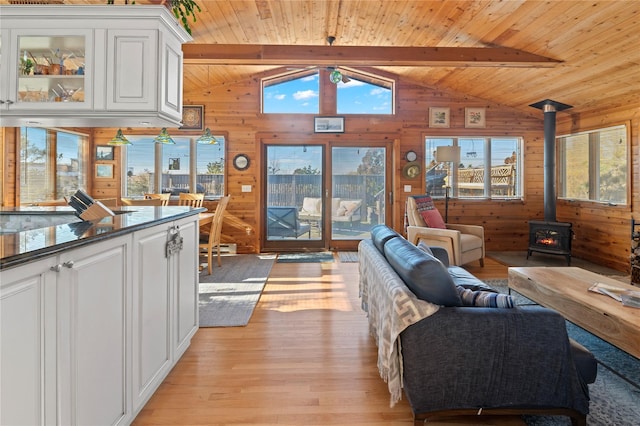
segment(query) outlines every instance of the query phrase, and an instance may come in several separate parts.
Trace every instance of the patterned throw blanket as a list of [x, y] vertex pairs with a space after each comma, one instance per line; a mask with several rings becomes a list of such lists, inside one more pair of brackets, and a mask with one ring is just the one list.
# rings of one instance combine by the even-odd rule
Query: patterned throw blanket
[[419, 299], [409, 290], [401, 279], [389, 265], [370, 240], [362, 240], [359, 245], [360, 296], [362, 309], [367, 313], [369, 322], [369, 330], [376, 342], [378, 349], [378, 367], [381, 377], [387, 382], [389, 391], [391, 395], [389, 406], [393, 407], [402, 397], [403, 381], [402, 349], [399, 335], [407, 327], [434, 313], [438, 310], [438, 306]]

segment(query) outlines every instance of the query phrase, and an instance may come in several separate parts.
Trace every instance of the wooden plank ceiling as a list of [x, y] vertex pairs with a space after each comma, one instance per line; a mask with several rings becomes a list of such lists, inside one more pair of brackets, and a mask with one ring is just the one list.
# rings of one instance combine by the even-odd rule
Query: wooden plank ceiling
[[[629, 106], [640, 107], [640, 1], [620, 0], [520, 0], [498, 1], [478, 0], [458, 1], [330, 0], [196, 0], [201, 9], [196, 22], [190, 22], [194, 38], [193, 44], [185, 47], [185, 85], [195, 84], [207, 91], [289, 65], [334, 65], [375, 68], [394, 74], [407, 81], [441, 90], [447, 90], [484, 99], [532, 113], [529, 104], [548, 98], [573, 106], [572, 113]], [[66, 4], [103, 4], [107, 1], [64, 0]], [[143, 4], [158, 3], [162, 0], [136, 0], [138, 6]], [[336, 37], [332, 47], [327, 45], [327, 35]], [[389, 47], [418, 48], [424, 49], [389, 49]], [[355, 46], [359, 49], [340, 49]]]

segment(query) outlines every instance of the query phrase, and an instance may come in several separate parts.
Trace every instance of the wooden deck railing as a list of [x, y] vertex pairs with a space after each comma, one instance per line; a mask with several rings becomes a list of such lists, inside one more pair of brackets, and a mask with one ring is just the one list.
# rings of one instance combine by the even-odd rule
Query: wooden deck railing
[[[515, 168], [513, 164], [505, 165], [491, 167], [491, 189], [492, 195], [498, 195], [513, 196], [515, 193]], [[470, 195], [484, 190], [484, 168], [465, 168], [458, 170], [458, 187], [460, 191], [460, 195]]]

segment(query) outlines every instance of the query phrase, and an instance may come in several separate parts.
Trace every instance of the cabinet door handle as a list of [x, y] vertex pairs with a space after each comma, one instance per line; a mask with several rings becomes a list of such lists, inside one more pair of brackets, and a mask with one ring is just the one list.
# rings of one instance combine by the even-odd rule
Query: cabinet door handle
[[56, 272], [60, 272], [62, 268], [62, 266], [61, 264], [57, 264], [57, 265], [52, 266], [51, 265], [50, 270]]
[[14, 103], [12, 100], [7, 100], [2, 103], [5, 103], [10, 105]]
[[68, 261], [63, 263], [63, 266], [69, 268], [73, 268], [74, 264], [74, 262], [72, 261]]

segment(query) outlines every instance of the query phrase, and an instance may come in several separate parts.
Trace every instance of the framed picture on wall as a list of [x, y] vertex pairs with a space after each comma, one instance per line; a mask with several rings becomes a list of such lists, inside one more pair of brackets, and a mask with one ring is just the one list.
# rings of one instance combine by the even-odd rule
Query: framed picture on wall
[[482, 128], [486, 127], [486, 112], [485, 108], [465, 108], [465, 128]]
[[429, 110], [429, 127], [436, 128], [450, 128], [450, 108], [446, 107], [430, 107]]
[[204, 120], [204, 105], [183, 105], [182, 121], [183, 125], [179, 128], [185, 130], [203, 130], [204, 126], [203, 122]]
[[96, 178], [113, 178], [113, 164], [96, 164]]
[[345, 121], [344, 117], [314, 117], [314, 133], [343, 133], [345, 130]]
[[112, 146], [103, 146], [100, 145], [96, 146], [96, 154], [95, 159], [99, 161], [104, 160], [114, 160], [114, 147]]

